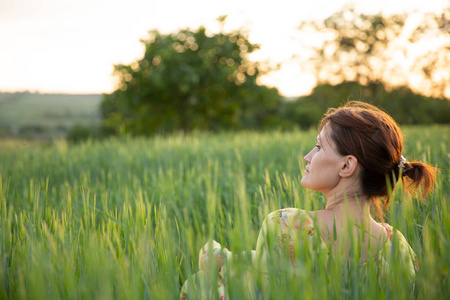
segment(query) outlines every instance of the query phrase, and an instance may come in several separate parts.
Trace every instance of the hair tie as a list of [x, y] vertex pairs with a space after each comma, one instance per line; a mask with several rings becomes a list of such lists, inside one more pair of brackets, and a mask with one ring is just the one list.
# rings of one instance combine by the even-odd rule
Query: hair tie
[[400, 163], [398, 164], [398, 168], [400, 168], [404, 169], [405, 165], [407, 162], [407, 161], [403, 155], [401, 155], [400, 158]]

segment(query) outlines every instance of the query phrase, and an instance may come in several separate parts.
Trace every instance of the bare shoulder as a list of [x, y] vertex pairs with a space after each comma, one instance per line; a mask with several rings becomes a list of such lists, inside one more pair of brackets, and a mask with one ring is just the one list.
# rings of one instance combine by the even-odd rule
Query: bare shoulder
[[328, 224], [330, 222], [332, 223], [335, 217], [334, 213], [332, 211], [324, 210], [320, 210], [316, 211], [311, 211], [307, 212], [311, 215], [311, 217], [317, 220], [318, 222], [323, 224], [324, 223]]

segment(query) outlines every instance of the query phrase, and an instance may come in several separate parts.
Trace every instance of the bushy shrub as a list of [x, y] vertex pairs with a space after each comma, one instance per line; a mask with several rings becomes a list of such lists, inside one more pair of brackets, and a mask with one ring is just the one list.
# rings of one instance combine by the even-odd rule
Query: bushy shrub
[[97, 138], [98, 134], [94, 131], [94, 129], [88, 126], [80, 125], [74, 125], [68, 132], [66, 136], [66, 140], [70, 143], [74, 144], [83, 142], [89, 139]]

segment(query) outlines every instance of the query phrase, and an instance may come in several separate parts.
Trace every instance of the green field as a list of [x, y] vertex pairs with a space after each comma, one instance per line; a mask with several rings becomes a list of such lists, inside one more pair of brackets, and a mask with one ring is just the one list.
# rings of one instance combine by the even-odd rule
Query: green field
[[68, 130], [75, 125], [82, 125], [90, 127], [95, 127], [99, 125], [100, 121], [100, 107], [101, 95], [84, 95], [50, 94], [16, 93], [0, 93], [0, 138], [2, 135], [19, 137], [49, 139], [64, 138]]
[[[311, 210], [324, 208], [325, 198], [300, 186], [303, 157], [315, 143], [316, 131], [286, 133], [238, 133], [177, 135], [147, 139], [113, 139], [74, 145], [62, 141], [41, 145], [0, 140], [0, 231], [0, 299], [178, 299], [182, 282], [198, 270], [198, 251], [211, 237], [235, 253], [254, 249], [261, 223], [269, 212], [285, 207], [295, 207]], [[387, 215], [387, 221], [403, 233], [417, 254], [421, 265], [413, 291], [401, 274], [398, 262], [392, 260], [389, 280], [380, 279], [373, 268], [365, 273], [341, 257], [330, 258], [327, 268], [308, 261], [304, 261], [304, 272], [295, 278], [273, 271], [264, 294], [267, 299], [441, 299], [449, 297], [450, 237], [449, 126], [405, 127], [406, 139], [405, 157], [430, 162], [441, 169], [434, 192], [428, 196], [425, 203], [398, 191]], [[241, 256], [235, 274], [227, 279], [231, 299], [262, 298], [262, 291], [257, 284], [250, 292], [240, 269], [250, 268], [247, 257]]]

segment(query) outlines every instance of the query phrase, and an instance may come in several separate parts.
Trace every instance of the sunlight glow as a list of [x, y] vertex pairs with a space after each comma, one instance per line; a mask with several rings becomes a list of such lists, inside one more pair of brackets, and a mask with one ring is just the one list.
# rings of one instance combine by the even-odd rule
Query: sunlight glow
[[[285, 63], [293, 54], [308, 57], [309, 53], [292, 39], [300, 34], [295, 30], [301, 20], [326, 17], [348, 3], [354, 3], [359, 10], [373, 13], [381, 10], [387, 13], [404, 11], [404, 1], [396, 0], [369, 1], [331, 0], [304, 1], [280, 0], [275, 3], [252, 0], [248, 1], [229, 0], [225, 5], [215, 5], [209, 0], [182, 1], [178, 0], [156, 1], [131, 0], [126, 2], [115, 0], [44, 0], [40, 1], [26, 0], [3, 0], [0, 7], [0, 91], [12, 91], [23, 90], [66, 93], [109, 93], [117, 87], [112, 76], [114, 64], [129, 64], [142, 56], [144, 49], [139, 39], [149, 39], [147, 32], [156, 28], [164, 33], [174, 32], [179, 29], [189, 27], [193, 29], [203, 24], [211, 32], [217, 32], [221, 29], [216, 21], [217, 16], [229, 15], [224, 29], [248, 28], [250, 35], [250, 41], [261, 45], [261, 50], [251, 58], [267, 61], [273, 66], [280, 65], [279, 70], [261, 77], [260, 82], [277, 87], [284, 96], [295, 96], [310, 93], [317, 81], [310, 71], [303, 66]], [[426, 1], [410, 0], [407, 9], [418, 12], [406, 31], [419, 21], [425, 11], [437, 11], [447, 3], [443, 0], [432, 0]], [[178, 36], [179, 43], [173, 46], [180, 52], [190, 49], [196, 51], [199, 45], [185, 37]], [[414, 45], [412, 52], [416, 55], [421, 55], [441, 42], [429, 40], [427, 44]], [[393, 50], [403, 70], [410, 70], [411, 61]], [[240, 72], [234, 80], [242, 84], [243, 76]], [[312, 32], [308, 43], [317, 43]], [[448, 76], [448, 73], [438, 73], [433, 76]], [[232, 66], [232, 61], [220, 62]], [[415, 83], [414, 76], [407, 80]], [[248, 75], [253, 71], [247, 70]]]

